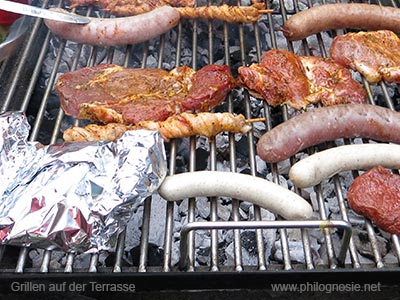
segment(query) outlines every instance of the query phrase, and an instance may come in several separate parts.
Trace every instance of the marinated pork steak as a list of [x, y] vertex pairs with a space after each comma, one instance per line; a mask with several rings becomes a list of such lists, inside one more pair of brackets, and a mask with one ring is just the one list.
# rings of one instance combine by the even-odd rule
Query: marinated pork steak
[[349, 70], [330, 60], [325, 58], [315, 57], [297, 56], [289, 51], [273, 49], [264, 53], [259, 64], [253, 64], [249, 67], [241, 67], [238, 69], [239, 77], [239, 83], [247, 87], [252, 95], [265, 99], [270, 105], [275, 106], [287, 104], [296, 109], [304, 109], [307, 105], [317, 103], [321, 101], [325, 106], [338, 104], [361, 103], [366, 103], [366, 93], [361, 84], [353, 79]]
[[135, 124], [141, 121], [162, 121], [173, 115], [186, 111], [207, 111], [221, 103], [236, 85], [236, 83], [227, 65], [209, 65], [204, 67], [197, 72], [186, 66], [178, 67], [168, 72], [161, 69], [131, 69], [111, 64], [102, 64], [92, 67], [87, 67], [61, 75], [56, 83], [56, 90], [59, 96], [62, 108], [66, 114], [79, 118], [107, 123], [111, 122], [129, 124]]
[[346, 67], [356, 70], [364, 76], [369, 83], [376, 83], [382, 80], [389, 82], [400, 83], [400, 40], [394, 32], [387, 30], [378, 30], [380, 31], [349, 33], [335, 37], [329, 50], [331, 58], [338, 63]]
[[370, 219], [380, 228], [392, 234], [400, 234], [400, 176], [396, 174], [393, 174], [381, 166], [377, 166], [356, 178], [351, 185], [347, 194], [350, 206], [355, 212], [364, 216]]
[[104, 10], [111, 13], [122, 16], [135, 15], [144, 13], [155, 9], [162, 6], [169, 5], [175, 7], [180, 7], [193, 6], [196, 0], [145, 0], [147, 1], [139, 0], [132, 0], [128, 1], [124, 0], [70, 0], [66, 2], [68, 2], [71, 8], [79, 6], [95, 5]]
[[263, 55], [260, 64], [253, 64], [249, 67], [238, 67], [239, 79], [250, 91], [254, 96], [264, 98], [271, 106], [277, 106], [286, 103], [297, 109], [304, 108], [307, 104], [317, 102], [310, 94], [311, 86], [305, 75], [304, 68], [298, 58], [290, 52], [282, 50], [270, 50]]
[[366, 103], [367, 97], [366, 92], [360, 83], [353, 79], [350, 70], [341, 66], [330, 59], [312, 56], [299, 56], [299, 58], [304, 67], [306, 76], [311, 83], [313, 90], [312, 92], [323, 105], [327, 106], [340, 104], [361, 103]]

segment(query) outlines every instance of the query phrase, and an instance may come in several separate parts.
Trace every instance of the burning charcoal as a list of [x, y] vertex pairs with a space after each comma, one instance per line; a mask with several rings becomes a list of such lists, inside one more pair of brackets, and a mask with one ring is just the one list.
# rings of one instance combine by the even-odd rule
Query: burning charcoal
[[243, 231], [241, 234], [241, 243], [243, 247], [247, 250], [249, 254], [254, 255], [256, 254], [256, 235], [255, 231]]
[[334, 214], [338, 214], [340, 213], [340, 209], [338, 205], [338, 201], [336, 197], [327, 197], [325, 201], [326, 201], [327, 208], [330, 212]]
[[224, 241], [228, 244], [232, 242], [234, 238], [234, 231], [232, 230], [228, 230], [224, 232]]
[[249, 202], [243, 201], [240, 204], [240, 208], [244, 213], [248, 214], [251, 207], [253, 207], [253, 204]]
[[58, 269], [65, 266], [64, 259], [65, 258], [67, 254], [65, 252], [59, 251], [52, 251], [51, 253], [51, 257], [49, 265], [50, 270], [51, 269]]
[[[241, 252], [242, 256], [242, 264], [248, 266], [254, 266], [258, 264], [258, 259], [257, 255], [251, 254], [244, 248], [243, 247]], [[225, 263], [226, 265], [230, 266], [234, 265], [235, 259], [234, 244], [232, 241], [225, 249], [226, 260]]]
[[248, 218], [248, 214], [241, 208], [239, 208], [239, 213], [241, 221], [242, 220], [247, 220]]
[[81, 253], [83, 254], [76, 255], [74, 258], [73, 269], [88, 269], [90, 265], [91, 255], [92, 254], [85, 253]]
[[180, 245], [180, 241], [175, 241], [172, 246], [171, 262], [171, 266], [174, 266], [178, 264], [180, 257], [180, 251], [179, 247]]
[[391, 252], [388, 252], [383, 258], [383, 262], [386, 264], [398, 264], [399, 262], [399, 260], [395, 254]]
[[196, 231], [195, 238], [195, 242], [196, 248], [201, 249], [210, 248], [211, 244], [211, 240], [210, 233], [207, 231]]
[[[301, 241], [289, 241], [288, 244], [289, 244], [290, 258], [292, 262], [304, 263], [305, 262], [303, 245]], [[283, 261], [282, 246], [280, 241], [276, 241], [274, 245], [275, 251], [273, 255], [274, 260], [281, 262]]]
[[199, 198], [198, 197], [196, 203], [197, 213], [198, 215], [205, 220], [209, 218], [210, 212], [210, 207], [208, 199], [209, 198], [203, 197]]
[[198, 265], [202, 265], [204, 266], [209, 265], [210, 256], [211, 250], [210, 252], [210, 247], [206, 247], [208, 248], [201, 248], [196, 251], [196, 262]]
[[[155, 244], [149, 243], [147, 257], [148, 257], [147, 264], [149, 266], [158, 266], [162, 265], [163, 260], [164, 250]], [[140, 246], [137, 246], [130, 251], [130, 253], [132, 261], [132, 265], [137, 266], [139, 265], [140, 257]]]
[[137, 210], [132, 216], [132, 217], [127, 224], [126, 228], [125, 243], [125, 251], [128, 251], [137, 246], [140, 244], [141, 234], [141, 229], [143, 217], [143, 206], [142, 206], [137, 209]]
[[[166, 207], [167, 204], [165, 200], [161, 198], [158, 194], [152, 195], [150, 226], [149, 242], [161, 247], [164, 245], [165, 223]], [[177, 218], [178, 209], [176, 203], [174, 203], [174, 207], [175, 219]]]
[[178, 212], [180, 216], [186, 216], [188, 212], [188, 201], [186, 200], [182, 201], [181, 201], [178, 207]]
[[230, 218], [231, 213], [230, 210], [227, 205], [222, 205], [219, 201], [218, 203], [217, 212], [219, 219], [223, 220], [224, 221], [228, 221]]
[[209, 152], [204, 149], [200, 148], [196, 149], [196, 170], [199, 171], [204, 170], [206, 169], [208, 164]]
[[41, 249], [34, 249], [30, 251], [28, 255], [32, 263], [32, 267], [35, 268], [40, 268], [43, 259], [43, 255], [45, 250]]
[[[287, 229], [286, 231], [288, 239], [289, 249], [291, 261], [301, 263], [305, 263], [304, 250], [302, 238], [301, 230], [297, 229]], [[311, 253], [312, 251], [314, 257], [319, 260], [320, 243], [318, 243], [318, 239], [320, 236], [313, 231], [309, 230], [309, 240], [311, 248]], [[278, 261], [283, 261], [282, 250], [282, 245], [280, 241], [275, 241], [274, 245], [275, 251], [273, 255], [274, 259]]]
[[[354, 242], [359, 253], [368, 258], [374, 259], [374, 256], [372, 247], [367, 232], [358, 229], [354, 229], [352, 237], [353, 235]], [[378, 249], [382, 257], [386, 255], [387, 253], [387, 241], [383, 238], [380, 236], [376, 236]]]
[[[288, 188], [288, 181], [281, 175], [279, 175], [278, 182], [279, 185], [285, 188]], [[272, 173], [268, 173], [270, 174], [267, 174], [266, 179], [270, 181], [275, 182], [274, 177]]]
[[147, 57], [146, 63], [146, 67], [149, 68], [157, 68], [157, 63], [158, 65], [156, 58], [153, 56], [151, 55]]

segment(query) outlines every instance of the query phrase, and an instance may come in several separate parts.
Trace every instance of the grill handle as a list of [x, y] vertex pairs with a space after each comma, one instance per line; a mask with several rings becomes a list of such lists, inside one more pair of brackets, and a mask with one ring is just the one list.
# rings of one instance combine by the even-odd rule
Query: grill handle
[[344, 233], [342, 243], [339, 254], [337, 258], [339, 264], [344, 266], [347, 251], [352, 233], [352, 228], [349, 222], [341, 220], [310, 220], [302, 221], [277, 220], [273, 221], [227, 221], [205, 222], [192, 222], [185, 225], [181, 228], [180, 249], [181, 258], [180, 256], [179, 267], [181, 269], [186, 269], [189, 259], [188, 255], [189, 235], [190, 232], [196, 230], [214, 230], [223, 229], [227, 230], [232, 229], [269, 229], [310, 228], [331, 229], [336, 228], [340, 228], [344, 230]]

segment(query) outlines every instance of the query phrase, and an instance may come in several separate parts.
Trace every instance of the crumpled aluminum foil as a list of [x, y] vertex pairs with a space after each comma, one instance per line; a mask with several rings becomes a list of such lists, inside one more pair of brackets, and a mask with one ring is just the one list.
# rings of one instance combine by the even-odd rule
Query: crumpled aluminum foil
[[157, 189], [166, 175], [167, 166], [163, 140], [157, 131], [139, 130], [126, 132], [117, 142], [103, 142], [69, 143], [58, 145], [44, 146], [36, 142], [28, 142], [30, 127], [24, 114], [15, 111], [0, 115], [0, 243], [13, 245], [81, 252], [95, 252], [100, 250], [115, 251], [117, 238], [135, 210], [140, 205]]

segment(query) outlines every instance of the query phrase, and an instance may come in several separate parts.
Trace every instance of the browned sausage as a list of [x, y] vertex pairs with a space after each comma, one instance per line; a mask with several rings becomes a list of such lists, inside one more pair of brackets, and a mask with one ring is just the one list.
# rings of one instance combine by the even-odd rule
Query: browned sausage
[[386, 29], [395, 32], [400, 32], [400, 9], [392, 7], [360, 3], [337, 3], [335, 4], [327, 4], [312, 7], [295, 14], [283, 25], [282, 30], [287, 39], [293, 41], [303, 39], [313, 34], [332, 29], [342, 29], [347, 28], [367, 30], [373, 30]]
[[384, 142], [391, 142], [400, 144], [400, 113], [391, 110], [387, 108], [366, 104], [346, 104], [333, 106], [317, 108], [294, 117], [285, 122], [280, 124], [264, 134], [257, 143], [257, 153], [265, 162], [278, 162], [286, 159], [306, 148], [323, 142], [330, 141], [340, 138], [349, 138], [362, 137]]
[[[114, 46], [140, 43], [149, 40], [166, 32], [175, 26], [180, 21], [180, 14], [173, 8], [169, 6], [163, 6], [150, 12], [135, 16], [115, 18], [90, 18], [90, 23], [82, 25], [49, 20], [44, 21], [50, 31], [59, 36], [74, 42], [85, 44], [101, 46]], [[53, 9], [69, 13], [63, 9]]]

